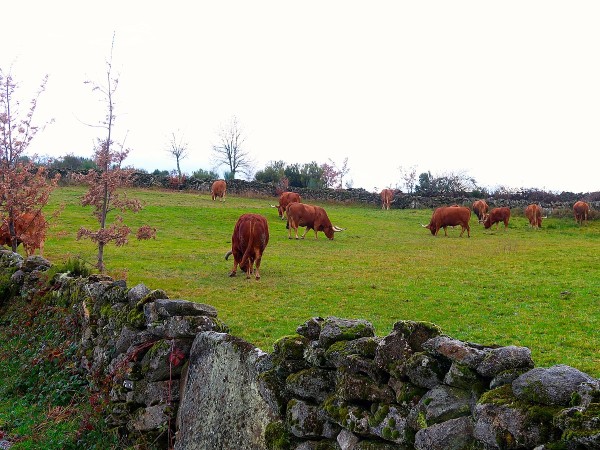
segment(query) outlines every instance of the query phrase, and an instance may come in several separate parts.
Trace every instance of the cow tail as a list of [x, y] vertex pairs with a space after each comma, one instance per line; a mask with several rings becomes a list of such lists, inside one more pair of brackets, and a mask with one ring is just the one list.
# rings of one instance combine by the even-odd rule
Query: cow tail
[[[248, 259], [250, 257], [250, 253], [253, 251], [253, 247], [254, 233], [256, 220], [252, 218], [250, 229], [250, 235], [249, 240], [242, 258], [240, 262], [240, 267], [243, 267], [245, 263]], [[251, 271], [252, 267], [250, 267]]]

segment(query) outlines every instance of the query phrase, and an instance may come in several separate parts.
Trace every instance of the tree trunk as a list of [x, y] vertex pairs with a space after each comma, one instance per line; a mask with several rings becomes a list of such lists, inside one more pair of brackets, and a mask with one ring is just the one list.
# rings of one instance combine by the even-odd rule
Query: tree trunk
[[17, 251], [18, 243], [14, 221], [12, 217], [13, 216], [9, 216], [8, 224], [10, 239], [11, 237], [11, 248], [14, 253], [18, 252]]
[[103, 242], [99, 242], [98, 247], [98, 261], [97, 266], [98, 270], [103, 274], [105, 270], [105, 266], [103, 262], [103, 256], [104, 248], [105, 244]]

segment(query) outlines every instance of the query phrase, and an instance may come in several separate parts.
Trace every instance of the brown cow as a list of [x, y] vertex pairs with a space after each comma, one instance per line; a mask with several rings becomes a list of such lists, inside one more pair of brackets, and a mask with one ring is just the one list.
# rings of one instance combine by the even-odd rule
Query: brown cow
[[461, 238], [466, 228], [469, 238], [470, 236], [470, 228], [469, 223], [471, 214], [471, 210], [469, 208], [456, 205], [455, 206], [441, 207], [437, 208], [433, 213], [429, 224], [427, 225], [422, 224], [423, 227], [429, 229], [432, 235], [436, 236], [438, 233], [440, 228], [444, 228], [445, 236], [447, 236], [447, 227], [459, 225], [461, 226], [461, 232], [460, 234]]
[[297, 202], [301, 203], [301, 198], [299, 194], [292, 192], [285, 191], [279, 196], [279, 201], [278, 205], [271, 205], [271, 207], [277, 208], [279, 217], [283, 220], [286, 213], [286, 209], [289, 203]]
[[[44, 242], [46, 237], [47, 223], [41, 211], [30, 213], [24, 213], [18, 216], [14, 221], [15, 233], [17, 240], [17, 245], [22, 243], [27, 256], [33, 255], [36, 249], [39, 249], [40, 255], [43, 255]], [[11, 239], [8, 221], [6, 218], [4, 222], [0, 227], [0, 245], [4, 245], [11, 246]]]
[[286, 210], [287, 216], [288, 237], [291, 239], [291, 230], [295, 229], [295, 238], [298, 239], [298, 226], [306, 227], [304, 234], [302, 236], [303, 240], [309, 229], [314, 229], [316, 240], [318, 231], [324, 232], [327, 238], [331, 240], [334, 238], [334, 232], [339, 232], [344, 230], [336, 226], [333, 226], [324, 208], [317, 206], [309, 205], [295, 202], [288, 205]]
[[497, 229], [499, 226], [499, 222], [504, 222], [505, 230], [507, 229], [511, 213], [510, 208], [506, 207], [498, 207], [492, 209], [489, 214], [486, 215], [484, 221], [484, 228], [489, 229], [493, 224], [498, 224]]
[[268, 243], [269, 237], [268, 224], [266, 218], [262, 215], [250, 213], [246, 213], [239, 218], [235, 225], [232, 237], [232, 250], [225, 255], [226, 261], [232, 253], [234, 257], [234, 263], [233, 268], [229, 275], [231, 277], [235, 276], [238, 266], [245, 272], [248, 279], [251, 277], [253, 266], [255, 266], [255, 276], [256, 280], [260, 280], [260, 275], [259, 270], [263, 253]]
[[584, 201], [577, 201], [573, 207], [574, 215], [575, 219], [578, 224], [582, 224], [587, 220], [589, 213], [589, 204]]
[[529, 204], [525, 210], [525, 215], [528, 219], [530, 224], [533, 228], [541, 228], [542, 224], [542, 210], [540, 206], [536, 204]]
[[394, 195], [394, 191], [391, 189], [383, 189], [380, 194], [381, 199], [382, 203], [382, 209], [384, 209], [389, 210], [390, 208], [391, 203], [395, 202]]
[[480, 199], [473, 202], [472, 207], [473, 211], [477, 217], [479, 223], [482, 223], [484, 219], [486, 214], [488, 213], [489, 207], [485, 200]]
[[224, 180], [218, 180], [214, 182], [213, 183], [211, 187], [211, 194], [213, 202], [217, 197], [220, 197], [220, 201], [225, 201], [226, 183]]

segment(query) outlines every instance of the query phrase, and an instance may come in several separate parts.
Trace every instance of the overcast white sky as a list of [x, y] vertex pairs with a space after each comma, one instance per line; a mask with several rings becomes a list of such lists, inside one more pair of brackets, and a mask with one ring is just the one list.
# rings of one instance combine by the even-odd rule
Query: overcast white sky
[[254, 155], [257, 170], [278, 159], [290, 163], [342, 163], [347, 156], [350, 172], [345, 179], [370, 191], [402, 183], [399, 167], [435, 174], [465, 173], [484, 187], [538, 188], [555, 191], [589, 192], [600, 191], [600, 8], [599, 1], [397, 1], [175, 1], [167, 2], [105, 0], [101, 2], [46, 0], [14, 2], [3, 10], [0, 67], [20, 83], [19, 98], [28, 102], [46, 73], [50, 78], [37, 108], [37, 124], [55, 119], [31, 144], [29, 153], [53, 156], [71, 154], [90, 157], [99, 130], [85, 125], [99, 123], [106, 113], [100, 98], [84, 81], [104, 82], [112, 38], [116, 33], [113, 66], [120, 82], [116, 95], [117, 141], [127, 133], [126, 147], [132, 148], [126, 164], [147, 169], [175, 169], [175, 160], [166, 150], [173, 131], [189, 143], [189, 155], [181, 164], [188, 174], [199, 168], [212, 170], [212, 145], [218, 142], [218, 130], [236, 116], [246, 136], [245, 149]]

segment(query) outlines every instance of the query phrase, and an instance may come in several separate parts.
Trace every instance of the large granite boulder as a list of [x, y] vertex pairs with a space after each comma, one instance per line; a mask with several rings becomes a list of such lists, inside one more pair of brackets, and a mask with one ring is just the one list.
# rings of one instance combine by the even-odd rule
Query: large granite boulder
[[178, 412], [175, 450], [185, 450], [217, 448], [242, 450], [265, 449], [264, 433], [268, 424], [278, 418], [271, 411], [269, 406], [259, 393], [258, 383], [259, 367], [266, 354], [243, 340], [224, 333], [210, 331], [198, 334], [191, 347], [187, 373], [182, 379], [181, 401]]

